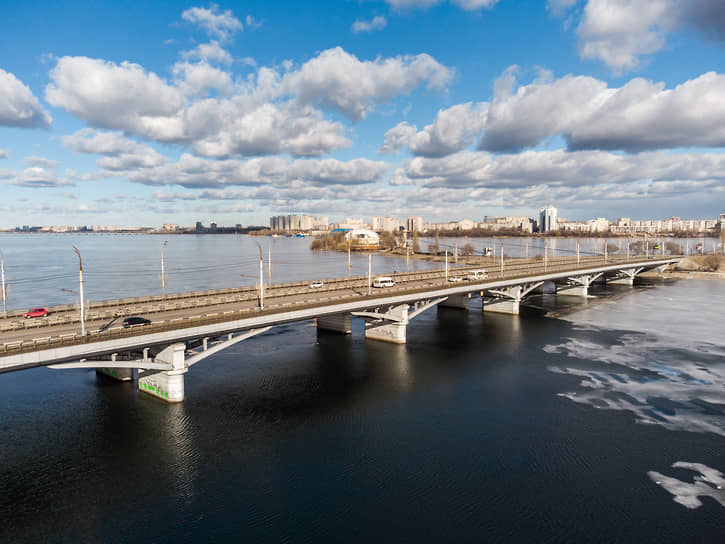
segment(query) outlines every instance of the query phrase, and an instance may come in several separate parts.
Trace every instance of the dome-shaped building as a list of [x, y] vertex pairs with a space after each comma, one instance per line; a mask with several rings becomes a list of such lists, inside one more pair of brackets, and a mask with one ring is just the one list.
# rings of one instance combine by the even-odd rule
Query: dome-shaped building
[[351, 242], [351, 250], [362, 250], [377, 249], [379, 245], [379, 235], [373, 231], [365, 229], [354, 229], [347, 232], [345, 236], [347, 240]]

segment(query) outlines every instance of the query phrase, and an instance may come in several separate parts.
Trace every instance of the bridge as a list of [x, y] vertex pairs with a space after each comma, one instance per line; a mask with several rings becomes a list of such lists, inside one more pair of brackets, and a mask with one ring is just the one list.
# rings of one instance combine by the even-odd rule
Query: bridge
[[[86, 305], [82, 333], [78, 306], [60, 306], [49, 308], [50, 316], [24, 320], [21, 312], [10, 312], [0, 323], [0, 373], [42, 366], [58, 369], [91, 368], [118, 380], [131, 380], [137, 368], [139, 390], [169, 402], [181, 402], [184, 398], [184, 375], [191, 366], [222, 350], [280, 324], [315, 319], [318, 329], [350, 334], [352, 317], [364, 319], [366, 339], [405, 344], [407, 327], [416, 316], [436, 306], [445, 306], [468, 309], [471, 297], [481, 297], [484, 311], [517, 315], [530, 294], [544, 290], [562, 296], [586, 297], [594, 281], [632, 285], [636, 276], [643, 271], [665, 267], [680, 260], [679, 256], [644, 256], [610, 257], [602, 256], [486, 260], [486, 265], [469, 266], [392, 274], [395, 286], [383, 288], [373, 288], [371, 275], [323, 280], [321, 286], [312, 286], [309, 281], [95, 302]], [[124, 316], [140, 314], [153, 318], [150, 325], [123, 328], [120, 323]], [[474, 272], [486, 267], [488, 277], [473, 279]]]

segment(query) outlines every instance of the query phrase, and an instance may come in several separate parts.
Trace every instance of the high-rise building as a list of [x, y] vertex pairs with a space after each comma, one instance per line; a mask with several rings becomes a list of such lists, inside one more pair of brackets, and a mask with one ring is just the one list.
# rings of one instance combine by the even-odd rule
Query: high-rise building
[[557, 222], [557, 217], [558, 213], [556, 208], [549, 205], [541, 208], [539, 218], [539, 231], [542, 232], [556, 231], [558, 229]]
[[406, 230], [409, 232], [422, 232], [424, 229], [424, 225], [423, 218], [419, 216], [415, 217], [411, 216], [406, 218]]

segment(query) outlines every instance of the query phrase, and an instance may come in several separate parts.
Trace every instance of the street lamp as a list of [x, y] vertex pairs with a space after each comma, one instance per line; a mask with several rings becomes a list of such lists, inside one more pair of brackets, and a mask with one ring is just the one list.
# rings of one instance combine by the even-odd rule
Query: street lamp
[[368, 272], [368, 296], [372, 295], [371, 294], [372, 278], [372, 251], [370, 251], [368, 255], [369, 255]]
[[161, 249], [161, 278], [162, 294], [165, 298], [166, 276], [165, 271], [164, 252], [164, 248], [168, 242], [167, 240], [164, 240]]
[[80, 315], [82, 332], [82, 336], [86, 336], [85, 324], [84, 303], [83, 278], [83, 274], [82, 261], [80, 253], [76, 246], [72, 246], [73, 250], [77, 255], [79, 260], [79, 279], [80, 287], [79, 291], [80, 297]]
[[7, 292], [5, 282], [4, 257], [1, 250], [0, 253], [0, 268], [2, 284], [2, 290], [3, 312], [4, 317], [7, 317], [7, 310], [6, 306]]
[[260, 283], [259, 298], [260, 310], [264, 310], [264, 289], [263, 272], [264, 274], [263, 267], [263, 254], [261, 246], [257, 241], [257, 245], [259, 250], [259, 258], [260, 256], [259, 265]]

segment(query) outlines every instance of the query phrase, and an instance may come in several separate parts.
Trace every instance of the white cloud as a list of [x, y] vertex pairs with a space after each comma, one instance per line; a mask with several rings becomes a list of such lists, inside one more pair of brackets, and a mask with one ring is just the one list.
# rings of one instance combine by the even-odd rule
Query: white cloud
[[380, 30], [384, 29], [387, 25], [387, 21], [385, 17], [381, 16], [375, 16], [372, 20], [368, 21], [362, 20], [356, 20], [353, 24], [351, 28], [352, 32], [356, 34], [363, 32], [370, 32], [376, 30]]
[[402, 122], [397, 125], [386, 132], [384, 136], [385, 140], [379, 151], [381, 153], [398, 153], [400, 148], [408, 146], [413, 138], [416, 134], [417, 130], [416, 126], [410, 125], [406, 122]]
[[209, 99], [190, 108], [187, 114], [187, 124], [194, 139], [192, 146], [197, 154], [207, 157], [223, 158], [237, 155], [246, 156], [270, 154], [285, 152], [298, 156], [319, 156], [332, 150], [348, 147], [351, 143], [344, 135], [344, 128], [338, 123], [324, 120], [320, 112], [312, 108], [301, 108], [291, 104], [276, 105], [271, 103], [265, 103], [253, 108], [247, 107], [240, 101], [231, 100], [225, 101]]
[[72, 114], [97, 126], [128, 131], [161, 141], [177, 141], [185, 138], [181, 116], [186, 103], [183, 94], [179, 89], [168, 84], [152, 72], [147, 72], [139, 65], [127, 62], [119, 64], [85, 57], [61, 57], [50, 73], [51, 82], [46, 89], [46, 101], [57, 107], [62, 107]]
[[215, 62], [226, 65], [232, 64], [233, 60], [231, 54], [220, 46], [219, 42], [215, 40], [212, 40], [208, 43], [199, 44], [196, 48], [182, 53], [182, 57], [188, 60], [199, 60], [209, 62], [207, 63]]
[[50, 114], [43, 109], [31, 90], [12, 74], [0, 68], [0, 126], [5, 126], [27, 128], [45, 128], [51, 126], [52, 120]]
[[[125, 62], [120, 64], [83, 57], [62, 57], [50, 74], [51, 82], [46, 89], [47, 101], [98, 127], [123, 131], [156, 141], [182, 144], [207, 157], [247, 156], [285, 152], [297, 156], [319, 156], [350, 145], [341, 122], [327, 121], [315, 105], [340, 110], [357, 121], [377, 105], [424, 84], [431, 88], [442, 88], [454, 73], [427, 55], [410, 56], [363, 61], [337, 48], [322, 52], [295, 71], [289, 63], [284, 74], [275, 69], [262, 67], [242, 81], [233, 82], [229, 73], [202, 61], [177, 63], [174, 67], [175, 81], [169, 83], [138, 65]], [[210, 90], [219, 96], [206, 97]]]
[[243, 24], [233, 14], [230, 10], [220, 10], [216, 4], [210, 4], [210, 8], [194, 7], [185, 10], [182, 14], [182, 19], [202, 27], [211, 35], [215, 36], [223, 40], [230, 38], [236, 32], [243, 30]]
[[65, 186], [74, 184], [67, 179], [58, 178], [57, 174], [51, 169], [40, 166], [34, 166], [25, 169], [21, 172], [16, 173], [3, 183], [14, 185], [36, 188], [44, 188]]
[[381, 104], [400, 94], [408, 94], [421, 84], [426, 84], [428, 89], [443, 89], [452, 78], [455, 71], [442, 65], [429, 55], [425, 54], [400, 56], [372, 61], [362, 61], [338, 47], [324, 51], [301, 66], [299, 70], [286, 74], [283, 79], [283, 88], [286, 93], [293, 94], [300, 103], [323, 106], [340, 110], [351, 119], [360, 120], [377, 104]]
[[130, 181], [150, 185], [179, 185], [189, 188], [216, 188], [228, 186], [270, 186], [276, 189], [298, 183], [306, 187], [336, 185], [348, 186], [374, 183], [380, 180], [389, 167], [388, 163], [363, 159], [356, 159], [349, 161], [340, 161], [336, 159], [311, 160], [307, 159], [293, 160], [280, 157], [264, 157], [245, 160], [232, 159], [220, 160], [207, 160], [184, 153], [177, 162], [164, 164], [155, 167], [133, 169], [120, 173]]
[[632, 80], [620, 88], [609, 88], [604, 81], [584, 76], [566, 76], [553, 82], [537, 83], [519, 87], [513, 95], [495, 96], [490, 106], [481, 148], [491, 150], [508, 150], [538, 145], [550, 137], [562, 135], [571, 149], [619, 149], [630, 151], [696, 146], [725, 147], [725, 75], [710, 72], [683, 83], [672, 89], [665, 89], [664, 83], [656, 83], [637, 78]]
[[650, 54], [660, 50], [665, 44], [665, 35], [674, 25], [672, 6], [672, 0], [650, 0], [646, 2], [627, 0], [589, 0], [585, 6], [581, 22], [577, 30], [580, 40], [580, 53], [584, 59], [600, 59], [616, 72], [630, 71], [639, 65], [641, 56]]
[[228, 95], [232, 92], [233, 84], [230, 75], [226, 72], [210, 65], [205, 61], [195, 63], [183, 62], [174, 64], [173, 73], [178, 87], [185, 95], [198, 96], [206, 96], [211, 89], [215, 90], [222, 94]]
[[472, 11], [480, 9], [489, 9], [493, 7], [499, 0], [452, 0], [452, 4], [453, 3], [463, 9], [468, 11]]
[[601, 151], [586, 151], [568, 152], [564, 150], [551, 151], [528, 151], [516, 154], [494, 156], [484, 152], [461, 152], [441, 158], [430, 158], [416, 157], [407, 164], [404, 174], [396, 175], [396, 185], [415, 184], [429, 187], [464, 188], [479, 187], [490, 188], [569, 187], [638, 183], [643, 182], [693, 182], [692, 188], [706, 186], [725, 181], [725, 154], [670, 154], [663, 152], [650, 152], [624, 156]]
[[[579, 40], [579, 50], [583, 58], [601, 60], [617, 73], [634, 70], [640, 66], [643, 58], [663, 49], [668, 35], [679, 28], [686, 26], [695, 29], [710, 39], [725, 40], [725, 11], [720, 0], [586, 0], [576, 30]], [[577, 4], [577, 0], [549, 0], [548, 5], [554, 15], [565, 15], [571, 7]]]
[[426, 126], [421, 132], [416, 132], [416, 127], [402, 123], [385, 133], [385, 140], [380, 152], [396, 152], [401, 146], [407, 146], [413, 154], [430, 157], [439, 157], [459, 151], [471, 145], [473, 138], [479, 134], [485, 128], [488, 109], [488, 103], [473, 104], [469, 102], [452, 107], [438, 112], [433, 124]]
[[557, 16], [562, 14], [568, 9], [576, 4], [581, 0], [547, 0], [547, 6], [552, 13]]
[[6, 149], [1, 149], [0, 147], [0, 159], [4, 159], [9, 157], [10, 155], [10, 150]]
[[118, 171], [156, 166], [166, 163], [167, 159], [150, 147], [133, 141], [124, 137], [120, 132], [101, 132], [91, 129], [81, 129], [75, 133], [62, 138], [63, 145], [76, 152], [86, 154], [99, 154], [104, 156], [97, 161], [98, 166], [106, 170]]
[[[401, 10], [426, 9], [441, 2], [443, 0], [384, 0], [391, 6], [396, 9]], [[472, 11], [484, 8], [489, 9], [493, 7], [500, 0], [451, 0], [451, 3], [467, 11]]]
[[29, 165], [52, 169], [58, 167], [59, 163], [58, 161], [35, 156], [28, 156], [23, 159], [22, 163]]
[[255, 30], [261, 27], [262, 25], [262, 21], [256, 20], [253, 16], [249, 15], [248, 14], [245, 18], [245, 23], [247, 28], [251, 30]]
[[481, 135], [479, 149], [491, 151], [514, 151], [544, 144], [556, 137], [562, 137], [571, 150], [594, 149], [622, 150], [631, 152], [686, 147], [725, 147], [725, 75], [710, 72], [667, 90], [663, 84], [636, 78], [618, 88], [609, 88], [606, 82], [592, 77], [568, 75], [551, 81], [547, 75], [527, 85], [516, 86], [515, 69], [507, 69], [494, 85], [494, 97], [490, 102], [460, 104], [439, 112], [432, 124], [418, 133], [415, 127], [402, 122], [386, 133], [381, 152], [394, 152], [405, 146], [415, 155], [436, 157], [467, 149], [477, 136]]

